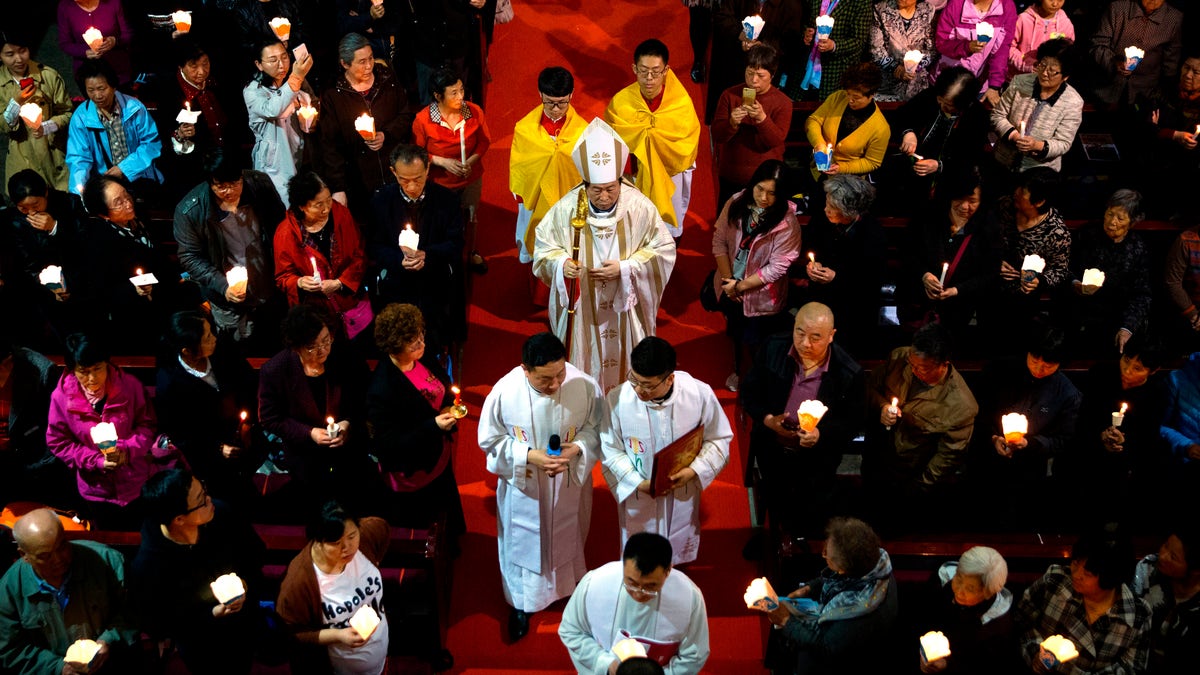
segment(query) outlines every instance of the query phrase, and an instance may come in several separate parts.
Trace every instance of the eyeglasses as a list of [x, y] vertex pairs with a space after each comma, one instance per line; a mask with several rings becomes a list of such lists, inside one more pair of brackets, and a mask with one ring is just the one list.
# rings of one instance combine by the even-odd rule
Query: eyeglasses
[[670, 373], [654, 383], [648, 383], [637, 380], [631, 375], [627, 377], [627, 380], [635, 390], [639, 390], [647, 392], [652, 391], [664, 383], [670, 376]]
[[649, 69], [639, 66], [634, 69], [636, 74], [640, 77], [648, 79], [657, 79], [664, 76], [669, 67], [658, 68], [654, 69]]
[[275, 56], [264, 59], [261, 62], [263, 65], [272, 66], [276, 65], [282, 62], [290, 61], [290, 57], [285, 54], [281, 56]]
[[931, 359], [926, 359], [922, 361], [918, 361], [910, 354], [907, 361], [913, 373], [919, 376], [933, 374], [946, 367], [948, 363], [942, 362], [935, 362]]
[[211, 182], [212, 190], [219, 192], [228, 192], [237, 188], [241, 187], [242, 183], [241, 179], [228, 182], [219, 182], [215, 181]]
[[204, 482], [200, 481], [201, 489], [201, 500], [199, 505], [189, 508], [183, 512], [183, 515], [187, 515], [203, 508], [209, 504], [210, 499], [205, 486]]
[[623, 581], [623, 586], [628, 592], [648, 597], [657, 597], [661, 591], [658, 590], [649, 590], [631, 583], [627, 581]]
[[331, 349], [333, 342], [332, 336], [329, 336], [324, 339], [316, 342], [311, 346], [305, 348], [306, 353], [311, 355], [323, 351]]
[[543, 106], [549, 109], [565, 109], [569, 106], [571, 99], [570, 95], [564, 99], [558, 100], [551, 100], [544, 97], [541, 99]]
[[1058, 76], [1063, 72], [1060, 70], [1050, 70], [1045, 63], [1039, 63], [1034, 66], [1034, 71], [1040, 74], [1044, 74], [1048, 77], [1054, 77]]

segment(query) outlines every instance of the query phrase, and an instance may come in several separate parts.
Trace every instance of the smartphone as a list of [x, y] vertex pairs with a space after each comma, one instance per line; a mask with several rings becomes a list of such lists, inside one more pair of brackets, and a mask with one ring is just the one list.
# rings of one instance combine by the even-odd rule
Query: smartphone
[[751, 87], [743, 87], [742, 94], [743, 99], [742, 106], [749, 107], [755, 103], [756, 95], [756, 90]]
[[307, 49], [306, 44], [302, 44], [293, 49], [293, 53], [296, 61], [300, 61], [307, 57], [309, 53]]
[[19, 83], [20, 89], [24, 90], [34, 86], [35, 82], [32, 77], [27, 77], [20, 79]]

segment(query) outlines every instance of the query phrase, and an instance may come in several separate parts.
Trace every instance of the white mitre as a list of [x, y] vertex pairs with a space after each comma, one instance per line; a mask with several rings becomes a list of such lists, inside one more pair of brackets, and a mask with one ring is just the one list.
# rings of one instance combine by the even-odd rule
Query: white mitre
[[576, 167], [584, 181], [589, 184], [604, 184], [619, 180], [622, 175], [629, 152], [627, 146], [616, 131], [600, 118], [593, 118], [574, 146], [572, 156]]

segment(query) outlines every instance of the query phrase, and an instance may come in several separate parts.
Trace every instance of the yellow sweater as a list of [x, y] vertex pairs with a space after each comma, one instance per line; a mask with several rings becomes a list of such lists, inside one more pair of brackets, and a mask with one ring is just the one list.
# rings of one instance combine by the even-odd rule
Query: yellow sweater
[[[843, 113], [847, 106], [847, 95], [843, 89], [832, 93], [806, 120], [806, 135], [815, 150], [824, 150], [828, 144], [834, 146], [832, 162], [838, 164], [839, 174], [866, 174], [880, 167], [885, 157], [890, 137], [890, 127], [881, 111], [877, 107], [874, 113], [857, 129], [846, 138], [838, 139], [837, 135]], [[815, 177], [819, 176], [813, 162], [812, 169]]]

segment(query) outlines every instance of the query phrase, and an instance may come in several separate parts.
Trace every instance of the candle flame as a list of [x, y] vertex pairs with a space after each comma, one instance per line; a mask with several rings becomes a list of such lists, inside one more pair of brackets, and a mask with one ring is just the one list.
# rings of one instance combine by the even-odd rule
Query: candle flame
[[808, 256], [811, 262], [815, 263], [815, 253], [810, 251], [808, 254]]
[[246, 421], [248, 417], [248, 411], [244, 410], [242, 410], [239, 416], [241, 421]]
[[330, 416], [328, 417], [327, 418], [327, 424], [331, 425], [334, 424], [335, 419], [331, 416]]
[[460, 394], [461, 392], [460, 388], [457, 386], [452, 386], [451, 388], [451, 392], [456, 395]]
[[896, 407], [898, 404], [898, 398], [893, 396], [891, 404], [892, 407]]
[[1120, 414], [1124, 415], [1126, 412], [1128, 408], [1128, 404], [1122, 401], [1120, 409]]
[[135, 271], [135, 275], [139, 276], [143, 274], [143, 269], [141, 268], [136, 268]]

